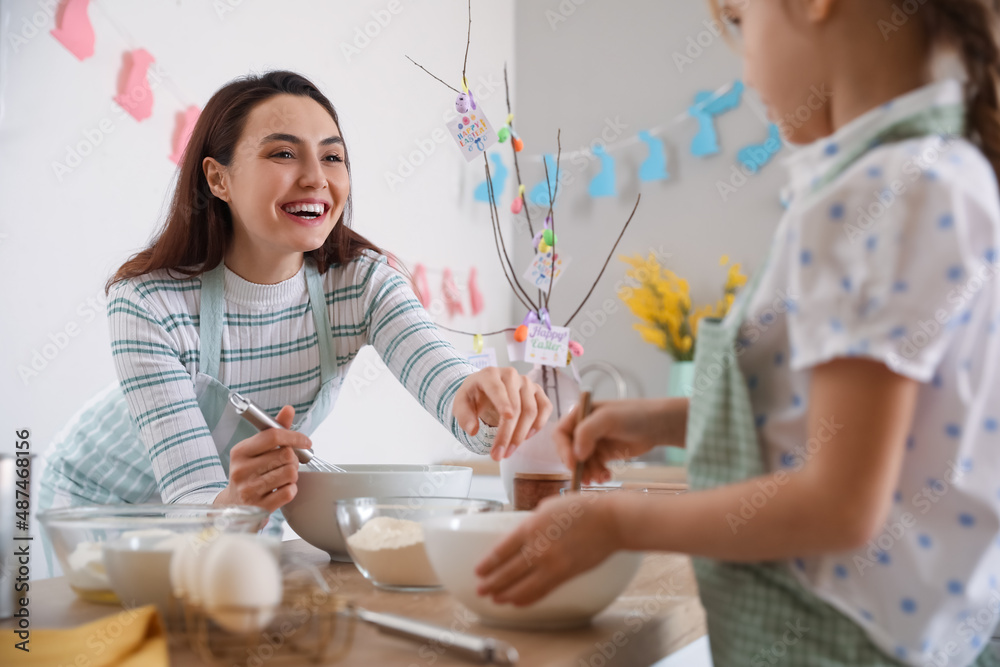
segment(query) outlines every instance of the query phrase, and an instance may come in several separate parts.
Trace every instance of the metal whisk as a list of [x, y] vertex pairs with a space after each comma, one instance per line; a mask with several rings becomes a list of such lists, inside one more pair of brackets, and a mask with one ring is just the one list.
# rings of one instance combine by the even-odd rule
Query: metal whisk
[[[234, 407], [237, 413], [259, 430], [276, 429], [284, 429], [284, 427], [272, 418], [252, 401], [233, 390], [229, 397], [230, 402]], [[300, 463], [305, 465], [311, 470], [321, 472], [348, 472], [342, 468], [326, 461], [317, 456], [309, 449], [292, 448]]]

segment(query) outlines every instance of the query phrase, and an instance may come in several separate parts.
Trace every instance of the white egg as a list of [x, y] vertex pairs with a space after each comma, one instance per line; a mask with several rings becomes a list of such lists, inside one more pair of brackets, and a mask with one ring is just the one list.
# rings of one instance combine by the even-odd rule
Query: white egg
[[183, 542], [174, 552], [170, 565], [170, 577], [172, 591], [175, 597], [187, 599], [191, 603], [198, 604], [202, 603], [201, 567], [211, 544], [218, 535], [214, 530], [207, 530], [197, 534], [185, 534]]
[[71, 585], [79, 589], [88, 590], [107, 590], [109, 586], [108, 576], [103, 560], [103, 543], [95, 542], [81, 542], [68, 557], [68, 561], [70, 568], [67, 573]]
[[234, 633], [242, 633], [260, 631], [271, 621], [282, 598], [282, 577], [278, 560], [263, 538], [257, 535], [241, 534], [227, 534], [219, 537], [208, 550], [201, 567], [201, 584], [204, 607], [211, 618], [222, 627]]
[[194, 541], [195, 535], [189, 534], [182, 535], [182, 543], [174, 552], [170, 564], [170, 571], [169, 573], [171, 585], [173, 595], [178, 598], [183, 598], [187, 595], [186, 586], [186, 572], [189, 560], [193, 558], [194, 554]]

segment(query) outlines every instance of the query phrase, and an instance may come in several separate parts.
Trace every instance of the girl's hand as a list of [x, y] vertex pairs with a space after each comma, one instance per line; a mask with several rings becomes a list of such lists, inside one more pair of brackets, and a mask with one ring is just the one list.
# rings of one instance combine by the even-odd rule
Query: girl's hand
[[539, 600], [565, 581], [599, 564], [620, 547], [621, 543], [609, 498], [595, 494], [573, 495], [545, 498], [537, 509], [484, 558], [476, 567], [475, 572], [480, 578], [477, 594], [492, 597], [496, 603], [509, 602], [521, 607]]
[[[291, 447], [311, 448], [311, 440], [304, 434], [290, 430], [268, 429], [236, 444], [230, 451], [229, 484], [217, 497], [214, 504], [235, 504], [258, 506], [272, 513], [289, 502], [296, 496], [299, 462]], [[292, 425], [295, 411], [291, 405], [285, 405], [275, 419], [287, 429]]]
[[[585, 461], [582, 481], [586, 483], [607, 481], [612, 477], [607, 465], [611, 460], [631, 458], [642, 454], [659, 444], [683, 444], [683, 426], [677, 431], [676, 419], [686, 420], [686, 400], [683, 405], [656, 399], [634, 399], [594, 403], [592, 413], [577, 426], [575, 409], [566, 415], [559, 421], [553, 435], [560, 458], [572, 471], [577, 461]], [[683, 407], [682, 414], [677, 411]]]
[[490, 455], [497, 461], [513, 453], [517, 446], [544, 426], [552, 411], [552, 405], [542, 388], [510, 367], [500, 368], [490, 367], [481, 370], [467, 377], [457, 392], [454, 403], [453, 412], [460, 426], [470, 435], [474, 436], [479, 431], [479, 419], [491, 426], [499, 426]]

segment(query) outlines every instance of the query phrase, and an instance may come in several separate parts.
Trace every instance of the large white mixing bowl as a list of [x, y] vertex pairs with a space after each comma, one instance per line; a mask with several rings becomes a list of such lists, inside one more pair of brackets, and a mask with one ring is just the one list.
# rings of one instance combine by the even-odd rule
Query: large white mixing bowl
[[317, 472], [303, 469], [299, 471], [297, 496], [281, 510], [294, 532], [310, 544], [329, 553], [333, 561], [352, 562], [337, 521], [336, 502], [342, 499], [360, 497], [409, 496], [430, 497], [468, 497], [472, 476], [472, 469], [468, 467], [441, 465], [366, 464], [362, 465], [341, 465], [347, 472]]
[[597, 567], [566, 582], [532, 605], [517, 607], [510, 604], [496, 604], [489, 598], [476, 594], [478, 579], [474, 572], [475, 565], [506, 535], [533, 513], [527, 512], [496, 512], [492, 513], [432, 517], [423, 521], [426, 550], [432, 566], [447, 591], [477, 615], [484, 624], [501, 627], [534, 630], [564, 629], [584, 625], [614, 601], [625, 589], [638, 570], [643, 556], [641, 552], [617, 551]]

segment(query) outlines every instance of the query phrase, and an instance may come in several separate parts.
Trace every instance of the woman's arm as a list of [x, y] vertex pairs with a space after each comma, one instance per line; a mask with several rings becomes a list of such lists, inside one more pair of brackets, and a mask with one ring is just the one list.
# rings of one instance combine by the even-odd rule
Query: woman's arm
[[[292, 450], [284, 445], [307, 448], [312, 446], [308, 437], [295, 431], [275, 429], [259, 433], [236, 444], [229, 453], [231, 479], [227, 477], [211, 432], [199, 407], [191, 374], [183, 362], [181, 351], [165, 325], [165, 313], [159, 313], [129, 282], [114, 286], [108, 310], [115, 367], [132, 416], [138, 425], [162, 500], [166, 503], [219, 504], [247, 504], [273, 511], [290, 501], [296, 494], [298, 462]], [[289, 428], [294, 411], [288, 405], [277, 418]]]
[[[813, 368], [808, 423], [810, 443], [803, 443], [804, 461], [798, 469], [777, 472], [719, 488], [673, 496], [620, 493], [593, 499], [573, 497], [544, 501], [538, 513], [513, 532], [479, 566], [482, 593], [496, 595], [499, 600], [527, 603], [537, 599], [565, 580], [598, 563], [616, 549], [653, 550], [688, 553], [728, 561], [752, 562], [812, 555], [855, 548], [873, 537], [886, 519], [898, 479], [905, 443], [914, 413], [919, 383], [898, 375], [872, 360], [841, 358]], [[544, 550], [533, 549], [532, 540], [539, 530], [543, 533], [561, 517], [560, 537]], [[567, 527], [565, 516], [574, 518]]]
[[[419, 403], [471, 451], [482, 454], [491, 453], [496, 438], [504, 446], [516, 432], [529, 430], [521, 427], [522, 404], [526, 405], [531, 394], [532, 403], [537, 409], [530, 420], [544, 422], [548, 415], [544, 393], [540, 398], [524, 389], [524, 384], [513, 369], [490, 369], [480, 374], [439, 332], [403, 277], [381, 259], [364, 258], [358, 261], [359, 268], [367, 272], [360, 302], [368, 340], [398, 380]], [[463, 399], [460, 406], [456, 406], [456, 398]], [[375, 262], [374, 270], [370, 270], [370, 262]]]
[[123, 282], [112, 287], [107, 308], [115, 369], [132, 418], [138, 426], [163, 502], [212, 503], [228, 482], [209, 428], [199, 408], [191, 375], [183, 362], [177, 341], [168, 333], [163, 316], [152, 307], [132, 282]]

